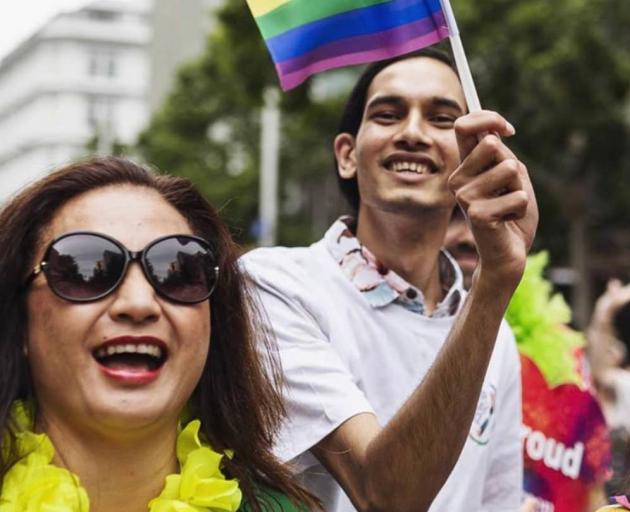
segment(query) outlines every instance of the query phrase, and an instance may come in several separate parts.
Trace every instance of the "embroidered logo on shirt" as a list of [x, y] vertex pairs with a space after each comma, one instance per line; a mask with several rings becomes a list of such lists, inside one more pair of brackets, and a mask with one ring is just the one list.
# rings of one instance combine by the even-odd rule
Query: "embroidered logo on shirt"
[[492, 384], [482, 389], [475, 414], [470, 431], [469, 436], [473, 441], [480, 445], [486, 445], [489, 441], [494, 417], [496, 398], [496, 388]]

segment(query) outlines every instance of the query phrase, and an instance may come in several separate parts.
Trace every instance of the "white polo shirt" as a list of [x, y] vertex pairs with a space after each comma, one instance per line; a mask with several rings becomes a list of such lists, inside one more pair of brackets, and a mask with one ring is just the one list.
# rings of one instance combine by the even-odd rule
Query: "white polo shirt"
[[[245, 255], [241, 260], [255, 283], [262, 303], [279, 344], [281, 361], [287, 384], [288, 418], [281, 432], [275, 452], [280, 458], [294, 463], [308, 489], [322, 499], [326, 512], [349, 512], [355, 509], [340, 487], [309, 450], [349, 418], [362, 412], [374, 412], [383, 426], [389, 421], [419, 384], [434, 361], [454, 322], [452, 307], [461, 305], [464, 293], [460, 271], [447, 254], [442, 257], [453, 272], [454, 282], [434, 315], [426, 316], [418, 306], [421, 302], [420, 292], [390, 271], [378, 269], [378, 262], [369, 262], [369, 251], [364, 251], [341, 219], [331, 227], [323, 239], [307, 248], [287, 248], [257, 249]], [[515, 342], [510, 329], [503, 322], [493, 353], [469, 436], [460, 457], [449, 478], [430, 508], [430, 512], [518, 512], [522, 494], [522, 470], [520, 368]], [[417, 475], [418, 486], [422, 485], [423, 476]]]

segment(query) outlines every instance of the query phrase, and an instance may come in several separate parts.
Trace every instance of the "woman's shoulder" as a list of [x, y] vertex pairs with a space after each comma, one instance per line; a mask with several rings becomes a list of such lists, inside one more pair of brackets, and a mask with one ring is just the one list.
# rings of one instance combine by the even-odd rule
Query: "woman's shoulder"
[[[257, 502], [263, 512], [308, 512], [308, 508], [304, 505], [295, 504], [287, 495], [279, 491], [263, 485], [259, 484], [256, 489]], [[238, 512], [252, 512], [253, 507], [246, 501], [244, 501]]]

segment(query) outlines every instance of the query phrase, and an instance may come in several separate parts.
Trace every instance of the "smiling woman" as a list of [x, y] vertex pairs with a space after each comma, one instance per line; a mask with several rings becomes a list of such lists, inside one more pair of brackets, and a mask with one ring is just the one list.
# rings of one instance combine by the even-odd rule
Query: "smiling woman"
[[273, 457], [270, 446], [283, 415], [275, 353], [270, 339], [256, 348], [253, 335], [265, 332], [236, 261], [236, 249], [223, 222], [188, 181], [151, 172], [127, 160], [106, 157], [68, 166], [29, 186], [0, 212], [0, 503], [0, 512], [29, 510], [92, 511], [290, 511], [318, 509], [317, 503], [292, 479], [290, 472]]

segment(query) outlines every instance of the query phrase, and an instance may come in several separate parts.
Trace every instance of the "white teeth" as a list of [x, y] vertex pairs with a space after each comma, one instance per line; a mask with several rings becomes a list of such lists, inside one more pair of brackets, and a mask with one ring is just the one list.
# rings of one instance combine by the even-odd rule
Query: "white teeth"
[[154, 345], [142, 344], [137, 346], [138, 353], [146, 354], [152, 356], [159, 359], [162, 355], [162, 349], [158, 346]]
[[97, 350], [96, 355], [98, 358], [102, 358], [116, 354], [135, 353], [145, 354], [157, 358], [162, 358], [162, 348], [156, 345], [146, 344], [140, 344], [136, 345], [130, 344], [123, 344], [121, 345], [110, 345], [106, 347], [102, 347]]
[[399, 162], [394, 162], [391, 166], [392, 170], [396, 172], [413, 172], [419, 174], [425, 174], [429, 173], [429, 169], [427, 165], [415, 162], [407, 161], [401, 161]]

